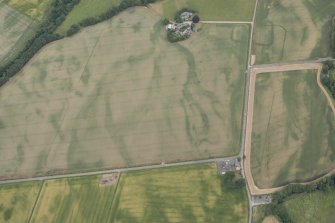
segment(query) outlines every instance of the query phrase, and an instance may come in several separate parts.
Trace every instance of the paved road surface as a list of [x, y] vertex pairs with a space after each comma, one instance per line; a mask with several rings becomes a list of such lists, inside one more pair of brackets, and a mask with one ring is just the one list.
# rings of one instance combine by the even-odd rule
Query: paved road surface
[[200, 21], [200, 23], [207, 24], [251, 24], [254, 22], [246, 21]]
[[0, 184], [17, 183], [19, 183], [31, 181], [39, 181], [55, 179], [64, 178], [77, 177], [84, 176], [88, 176], [105, 174], [109, 174], [115, 172], [123, 172], [141, 170], [145, 170], [157, 168], [162, 168], [178, 166], [186, 165], [201, 164], [209, 163], [214, 162], [237, 158], [239, 156], [233, 156], [235, 157], [230, 157], [218, 158], [202, 160], [190, 161], [174, 163], [161, 164], [144, 166], [136, 167], [122, 168], [90, 172], [79, 173], [69, 174], [63, 174], [46, 176], [17, 179], [0, 181]]

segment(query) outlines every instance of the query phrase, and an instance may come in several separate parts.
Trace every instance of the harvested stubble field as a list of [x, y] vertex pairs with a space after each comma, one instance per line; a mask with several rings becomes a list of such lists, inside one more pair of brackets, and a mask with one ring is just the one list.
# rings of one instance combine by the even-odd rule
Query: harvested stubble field
[[252, 51], [256, 56], [256, 63], [260, 64], [265, 63], [271, 63], [300, 60], [313, 59], [320, 57], [328, 57], [330, 46], [331, 19], [335, 11], [335, 1], [331, 0], [272, 0], [260, 0], [258, 6], [256, 18], [256, 25], [254, 30], [253, 47]]
[[122, 0], [81, 0], [73, 9], [67, 16], [65, 20], [61, 25], [56, 31], [58, 33], [63, 34], [67, 32], [71, 26], [77, 24], [83, 20], [89, 18], [94, 18], [100, 15], [101, 15], [110, 9], [114, 6], [118, 6], [121, 1]]
[[32, 20], [26, 16], [23, 15], [13, 9], [0, 1], [0, 65], [4, 64], [12, 59], [24, 45], [29, 38], [34, 34], [37, 24]]
[[221, 182], [223, 177], [218, 176], [215, 164], [202, 165], [186, 166], [125, 173], [121, 178], [114, 198], [112, 217], [108, 222], [115, 223], [119, 222], [126, 223], [145, 223], [150, 222], [161, 223], [181, 223], [196, 222], [200, 223], [235, 222], [233, 223], [247, 222], [248, 216], [248, 199], [245, 187], [238, 189], [231, 189]]
[[309, 71], [297, 71], [257, 74], [255, 95], [254, 116], [252, 138], [251, 161], [251, 168], [254, 180], [256, 184], [259, 188], [269, 188], [284, 185], [290, 182], [300, 182], [309, 180], [324, 174], [334, 167], [335, 155], [335, 117], [329, 105], [326, 97], [317, 84], [316, 77], [317, 79], [316, 71], [311, 70]]
[[86, 29], [77, 35], [48, 45], [35, 56], [20, 73], [0, 90], [0, 175], [6, 177], [58, 171], [78, 171], [176, 161], [200, 159], [237, 154], [239, 150], [246, 65], [249, 25], [204, 25], [201, 32], [197, 33], [181, 44], [172, 44], [166, 41], [166, 34], [158, 16], [149, 9], [142, 7], [126, 10], [113, 19]]
[[48, 9], [48, 7], [53, 0], [3, 0], [2, 2], [8, 5], [17, 10], [22, 14], [27, 16], [34, 20], [38, 21], [42, 21]]
[[251, 21], [255, 4], [255, 0], [199, 0], [161, 0], [151, 6], [162, 15], [167, 18], [172, 19], [174, 18], [177, 11], [183, 8], [187, 8], [195, 10], [198, 12], [202, 20], [230, 21]]
[[40, 182], [27, 182], [29, 183], [12, 184], [0, 185], [0, 222], [5, 223], [27, 223], [33, 208], [35, 202], [38, 195], [41, 184]]
[[113, 202], [116, 185], [111, 185], [103, 187], [99, 185], [101, 176], [86, 177], [70, 178], [46, 181], [43, 186], [40, 197], [36, 206], [31, 223], [63, 223], [67, 222], [76, 223], [76, 222], [81, 223], [106, 222], [106, 220], [111, 214], [112, 200]]

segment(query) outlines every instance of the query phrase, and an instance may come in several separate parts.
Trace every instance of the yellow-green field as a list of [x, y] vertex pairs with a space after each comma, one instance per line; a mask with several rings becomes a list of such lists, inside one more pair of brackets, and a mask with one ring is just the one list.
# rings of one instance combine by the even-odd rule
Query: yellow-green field
[[202, 20], [231, 21], [251, 21], [255, 4], [255, 0], [199, 0], [161, 0], [151, 6], [166, 18], [173, 19], [177, 11], [183, 8], [188, 8], [198, 11]]
[[311, 59], [315, 59], [319, 57], [327, 57], [330, 52], [330, 45], [329, 40], [331, 28], [331, 16], [334, 16], [335, 6], [335, 1], [331, 0], [279, 0], [259, 0], [256, 18], [256, 25], [254, 31], [253, 48], [253, 52], [256, 56], [256, 63], [260, 64], [265, 63], [272, 63], [290, 61]]
[[247, 222], [248, 216], [248, 199], [245, 187], [238, 189], [233, 189], [222, 183], [222, 177], [217, 176], [216, 166], [212, 164], [188, 166], [125, 173], [122, 176], [119, 183], [113, 204], [113, 213], [111, 219], [107, 222], [116, 223], [146, 223], [151, 222], [160, 223], [185, 223], [189, 222], [206, 223], [231, 222], [238, 223], [243, 223]]
[[0, 187], [0, 222], [5, 223], [27, 223], [29, 219], [31, 213], [35, 202], [39, 192], [41, 184], [40, 182], [29, 182], [27, 183], [14, 184], [2, 185]]
[[18, 52], [24, 45], [29, 38], [34, 34], [37, 24], [32, 20], [26, 16], [21, 14], [10, 7], [0, 2], [0, 65], [4, 64], [12, 59], [16, 56]]
[[44, 48], [7, 84], [1, 89], [0, 100], [0, 176], [42, 174], [60, 171], [79, 171], [185, 160], [203, 159], [213, 157], [230, 156], [239, 153], [243, 101], [247, 55], [249, 25], [203, 25], [202, 30], [180, 44], [171, 44], [166, 39], [166, 34], [158, 16], [148, 8], [139, 7], [127, 10], [113, 19], [84, 30], [77, 35], [50, 44]]
[[42, 21], [48, 9], [48, 7], [52, 1], [53, 0], [3, 0], [2, 2], [6, 4], [19, 11], [20, 13], [25, 15], [36, 21]]
[[95, 176], [91, 177], [84, 177], [64, 179], [46, 181], [43, 186], [40, 197], [36, 206], [31, 223], [63, 223], [67, 222], [76, 223], [74, 222], [83, 223], [106, 222], [107, 217], [111, 215], [111, 208], [114, 197], [114, 193], [116, 185], [100, 186], [100, 180], [101, 176]]
[[326, 98], [318, 85], [316, 80], [317, 76], [314, 70], [307, 71], [293, 71], [282, 73], [266, 73], [257, 75], [256, 83], [251, 156], [251, 166], [253, 177], [257, 186], [261, 188], [267, 188], [284, 185], [290, 182], [303, 182], [320, 176], [326, 173], [334, 167], [335, 157], [335, 118]]
[[72, 25], [77, 24], [83, 20], [89, 18], [94, 18], [104, 13], [110, 9], [114, 6], [118, 6], [121, 1], [122, 0], [81, 0], [73, 9], [68, 15], [65, 20], [61, 25], [56, 31], [57, 33], [64, 34]]

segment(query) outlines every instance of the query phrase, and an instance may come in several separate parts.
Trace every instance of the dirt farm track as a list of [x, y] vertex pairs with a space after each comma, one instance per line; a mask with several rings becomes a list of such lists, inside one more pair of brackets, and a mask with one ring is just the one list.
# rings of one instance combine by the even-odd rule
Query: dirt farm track
[[[268, 194], [273, 193], [283, 188], [284, 187], [277, 187], [265, 189], [261, 189], [256, 186], [251, 172], [251, 159], [250, 161], [251, 153], [251, 144], [252, 136], [253, 116], [255, 95], [255, 89], [256, 75], [260, 73], [279, 72], [291, 71], [298, 70], [317, 70], [317, 83], [326, 97], [333, 112], [335, 117], [335, 107], [330, 96], [326, 90], [323, 86], [320, 80], [321, 73], [322, 67], [322, 63], [312, 62], [285, 64], [271, 64], [267, 65], [255, 66], [250, 69], [250, 88], [248, 97], [248, 111], [246, 127], [245, 149], [244, 152], [245, 153], [244, 166], [245, 176], [247, 180], [251, 195]], [[327, 174], [328, 175], [334, 172], [334, 170]], [[307, 184], [312, 182], [308, 182]]]

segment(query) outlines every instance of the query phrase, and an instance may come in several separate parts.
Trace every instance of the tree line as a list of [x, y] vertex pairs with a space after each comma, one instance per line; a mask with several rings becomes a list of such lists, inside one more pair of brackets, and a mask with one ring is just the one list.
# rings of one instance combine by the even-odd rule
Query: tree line
[[333, 61], [328, 61], [324, 63], [321, 76], [321, 80], [322, 84], [326, 86], [328, 88], [332, 95], [335, 100], [335, 62]]
[[[26, 45], [23, 48], [14, 59], [5, 64], [0, 67], [0, 87], [8, 81], [12, 77], [21, 70], [24, 66], [42, 47], [51, 42], [66, 37], [55, 33], [55, 31], [62, 23], [74, 7], [76, 5], [81, 1], [79, 0], [54, 0], [51, 5], [46, 17], [40, 25], [39, 29], [31, 39], [27, 41]], [[89, 26], [111, 18], [122, 11], [130, 7], [137, 6], [144, 6], [150, 3], [153, 3], [157, 0], [122, 0], [119, 6], [113, 7], [105, 13], [101, 15], [96, 18], [89, 18], [82, 21], [78, 24], [71, 27], [67, 32], [67, 36], [70, 36], [76, 33], [83, 27]]]
[[271, 215], [275, 215], [276, 216], [284, 223], [293, 223], [292, 219], [290, 218], [286, 209], [284, 206], [284, 202], [290, 199], [292, 196], [300, 194], [306, 194], [319, 191], [326, 192], [332, 190], [330, 189], [335, 189], [335, 174], [333, 175], [325, 178], [320, 181], [316, 182], [306, 185], [293, 184], [288, 186], [284, 189], [272, 195], [272, 203], [268, 205], [265, 206], [265, 216]]

